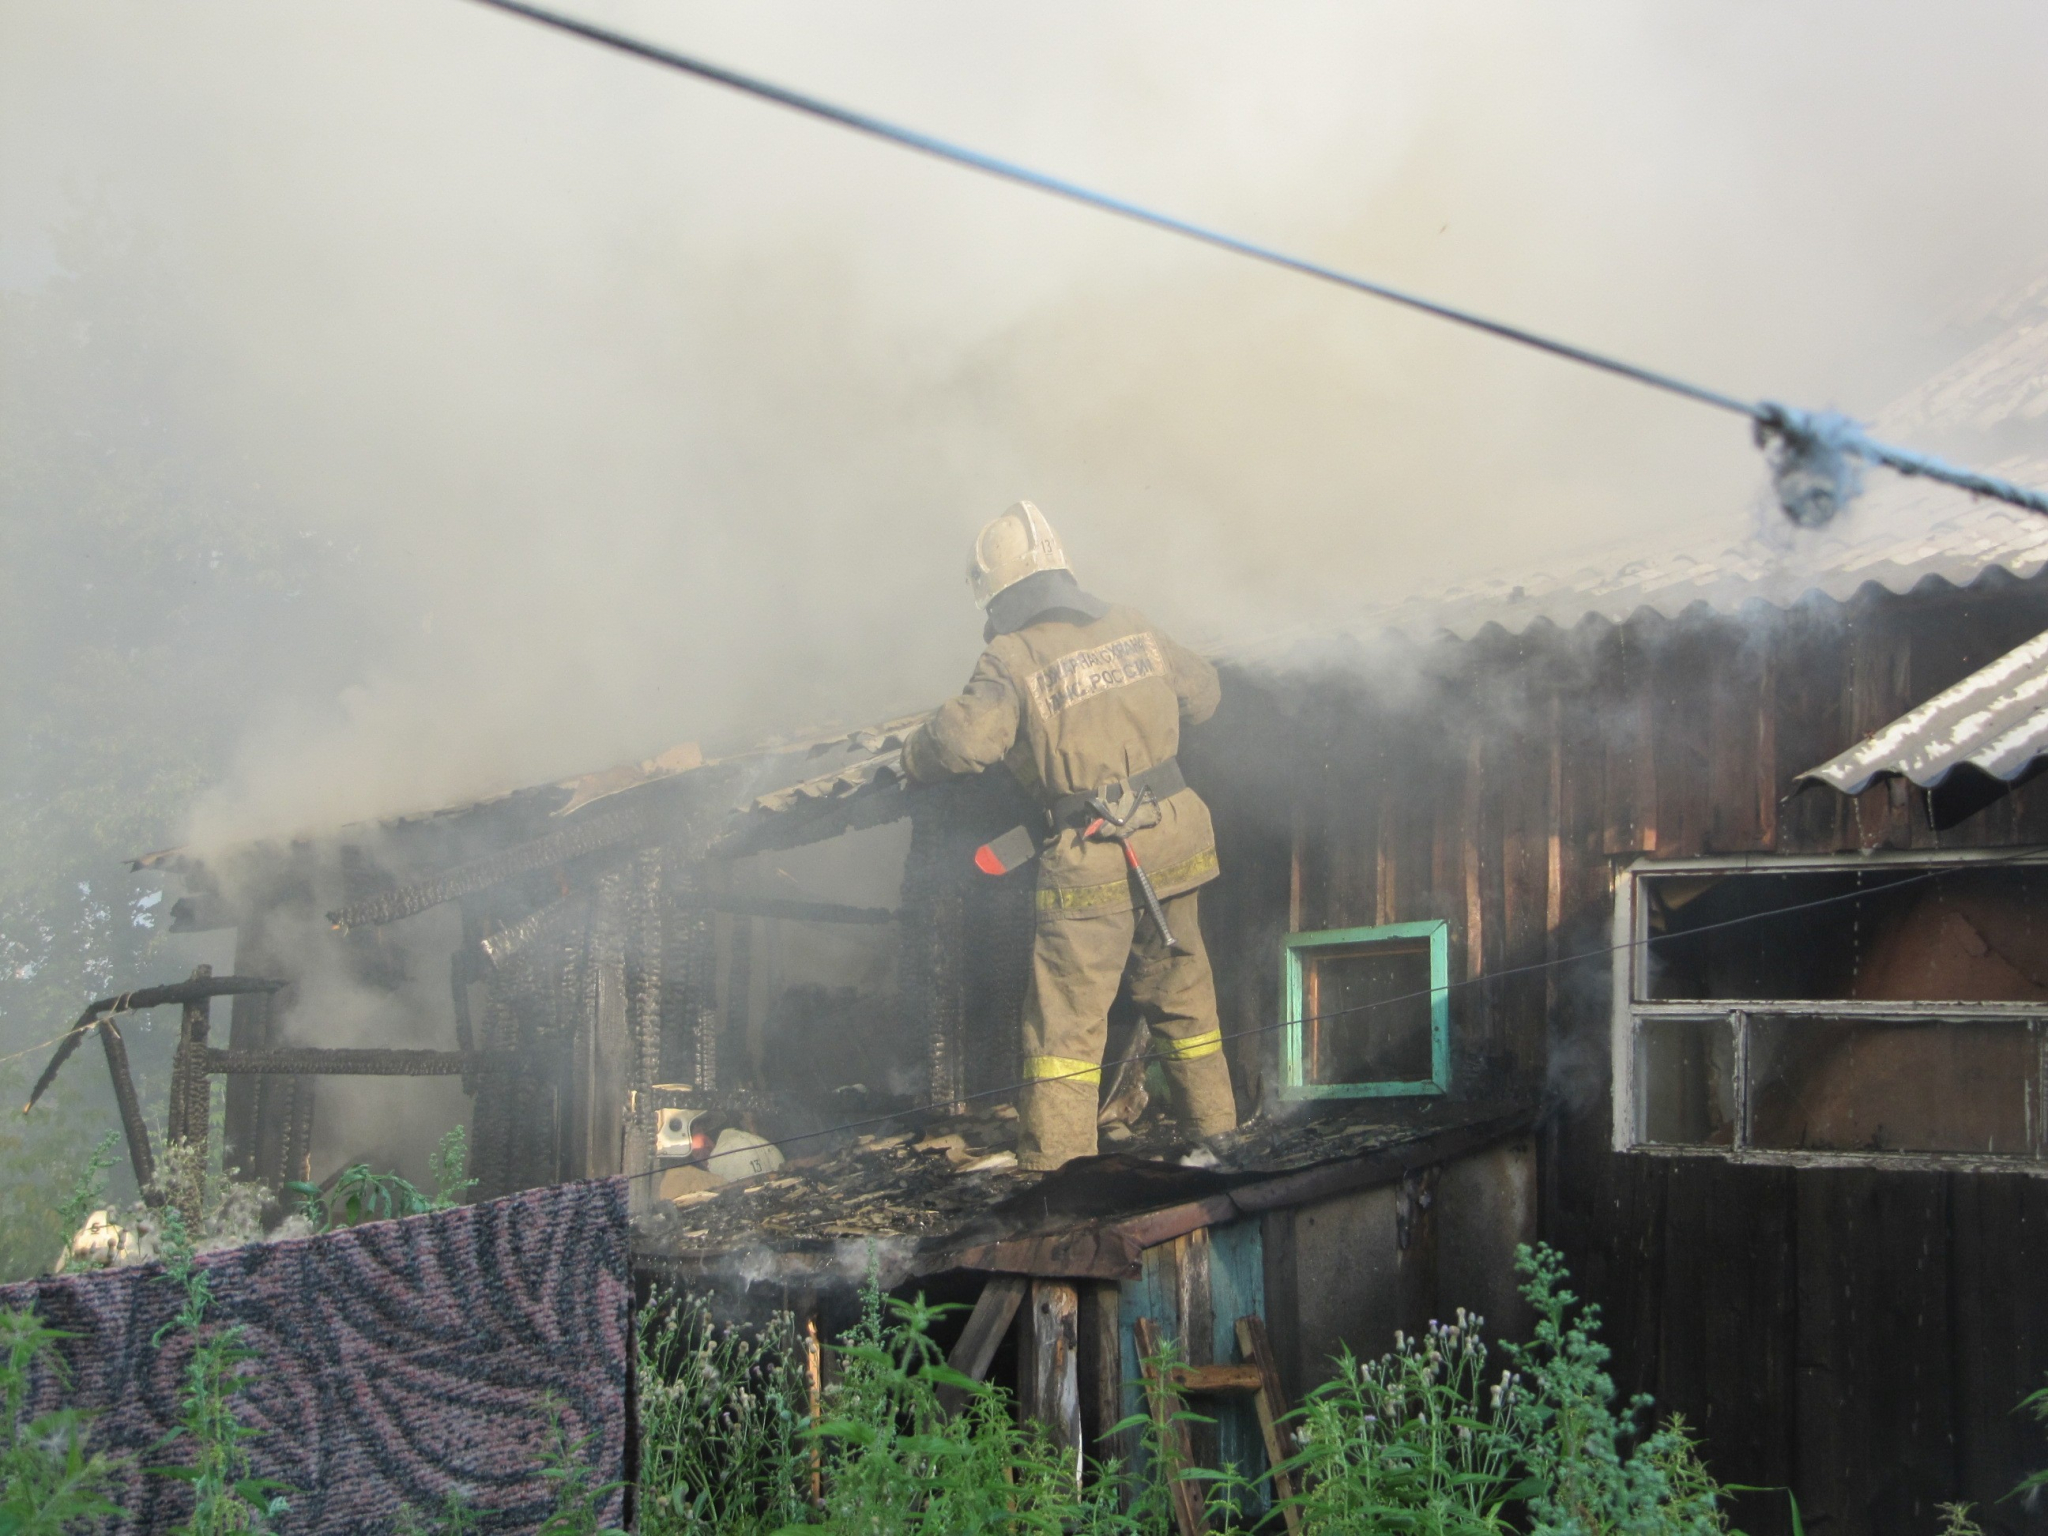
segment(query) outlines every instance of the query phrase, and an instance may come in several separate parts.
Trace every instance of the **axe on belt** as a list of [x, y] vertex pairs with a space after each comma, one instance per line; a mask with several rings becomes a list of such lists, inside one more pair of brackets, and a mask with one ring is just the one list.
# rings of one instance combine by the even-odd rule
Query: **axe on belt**
[[[1185, 786], [1176, 758], [1169, 758], [1145, 772], [1111, 782], [1095, 793], [1064, 796], [1054, 805], [1051, 818], [1054, 828], [1077, 825], [1084, 840], [1117, 842], [1163, 943], [1170, 949], [1178, 948], [1155, 888], [1130, 839], [1137, 832], [1159, 825], [1161, 801]], [[1040, 855], [1040, 842], [1029, 827], [1020, 825], [976, 849], [974, 865], [987, 875], [1005, 875]]]

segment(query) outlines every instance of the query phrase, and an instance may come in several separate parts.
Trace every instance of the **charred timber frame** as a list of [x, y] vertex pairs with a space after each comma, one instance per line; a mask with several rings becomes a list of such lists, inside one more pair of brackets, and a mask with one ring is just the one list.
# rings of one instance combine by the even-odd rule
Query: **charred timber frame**
[[635, 808], [612, 813], [455, 868], [430, 879], [379, 894], [327, 913], [328, 922], [338, 931], [390, 923], [534, 871], [558, 865], [586, 854], [650, 837], [656, 826], [648, 810]]
[[415, 1077], [517, 1072], [526, 1068], [522, 1054], [514, 1051], [438, 1051], [421, 1049], [285, 1047], [240, 1051], [203, 1048], [203, 1069], [208, 1075], [367, 1076]]

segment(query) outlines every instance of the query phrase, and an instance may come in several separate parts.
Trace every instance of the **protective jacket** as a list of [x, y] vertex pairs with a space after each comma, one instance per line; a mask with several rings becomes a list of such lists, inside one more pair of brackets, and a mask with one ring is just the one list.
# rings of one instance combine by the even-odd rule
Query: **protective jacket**
[[[1182, 723], [1197, 724], [1213, 715], [1220, 695], [1217, 674], [1208, 662], [1158, 631], [1137, 610], [1087, 601], [1087, 607], [1050, 607], [1009, 632], [993, 634], [966, 687], [905, 742], [905, 770], [919, 782], [982, 771], [1001, 761], [1046, 811], [1046, 841], [1039, 860], [1038, 906], [1043, 915], [1080, 916], [1133, 905], [1137, 899], [1117, 844], [1084, 838], [1077, 817], [1053, 826], [1052, 806], [1063, 797], [1096, 793], [1112, 781], [1127, 780], [1177, 755]], [[1191, 789], [1182, 788], [1162, 800], [1158, 824], [1135, 833], [1131, 843], [1162, 898], [1186, 892], [1215, 877], [1218, 867], [1209, 809]]]

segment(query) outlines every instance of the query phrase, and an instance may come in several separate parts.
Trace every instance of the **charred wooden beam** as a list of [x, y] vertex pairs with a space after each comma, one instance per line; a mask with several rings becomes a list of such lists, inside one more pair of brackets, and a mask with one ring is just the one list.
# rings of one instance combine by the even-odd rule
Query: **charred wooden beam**
[[523, 1055], [510, 1051], [443, 1051], [377, 1048], [283, 1047], [244, 1051], [208, 1049], [203, 1057], [208, 1074], [235, 1075], [288, 1075], [453, 1076], [467, 1073], [518, 1072], [525, 1066]]
[[147, 1128], [134, 1084], [124, 1041], [117, 1026], [111, 1018], [101, 1018], [97, 1025], [107, 1059], [137, 1187], [149, 1198], [149, 1188], [154, 1181], [155, 1165]]
[[[997, 1241], [936, 1254], [919, 1264], [921, 1274], [960, 1268], [1003, 1274], [1119, 1280], [1138, 1276], [1142, 1244], [1118, 1228], [1091, 1224], [1059, 1233]], [[1209, 1219], [1227, 1219], [1236, 1212], [1229, 1209], [1224, 1216]], [[1216, 1198], [1227, 1203], [1227, 1195]]]
[[241, 914], [217, 892], [197, 892], [174, 900], [170, 910], [169, 931], [173, 933], [191, 933], [221, 930], [238, 926]]
[[[179, 1042], [174, 1056], [166, 1128], [167, 1143], [194, 1142], [204, 1149], [209, 1134], [210, 1086], [203, 1062], [210, 1035], [210, 1006], [208, 998], [189, 1001], [184, 1005]], [[194, 970], [193, 982], [211, 978], [211, 966], [201, 965]]]
[[109, 1015], [173, 1004], [182, 1004], [221, 995], [273, 993], [289, 985], [287, 981], [243, 976], [207, 977], [143, 989], [93, 1001], [81, 1014], [61, 1042], [32, 1089], [23, 1113], [33, 1108], [90, 1029]]
[[520, 919], [480, 939], [476, 946], [493, 967], [500, 965], [538, 940], [549, 935], [582, 908], [581, 903], [565, 896], [547, 903]]
[[910, 814], [913, 805], [901, 780], [870, 786], [846, 797], [816, 799], [779, 812], [756, 811], [708, 849], [711, 856], [731, 859], [823, 841], [849, 831], [886, 824]]
[[552, 867], [583, 855], [651, 836], [655, 825], [649, 811], [632, 808], [593, 818], [530, 842], [448, 870], [435, 877], [391, 890], [325, 914], [337, 931], [390, 923], [536, 870]]
[[1247, 1215], [1300, 1204], [1393, 1181], [1411, 1171], [1454, 1160], [1513, 1135], [1527, 1132], [1535, 1122], [1534, 1113], [1522, 1112], [1457, 1127], [1377, 1152], [1305, 1169], [1234, 1189], [1228, 1198], [1237, 1209]]

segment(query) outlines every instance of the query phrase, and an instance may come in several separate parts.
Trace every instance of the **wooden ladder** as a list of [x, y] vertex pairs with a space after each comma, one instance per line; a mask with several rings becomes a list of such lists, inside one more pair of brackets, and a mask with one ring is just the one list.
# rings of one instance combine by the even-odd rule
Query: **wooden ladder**
[[[1163, 1350], [1159, 1326], [1152, 1318], [1138, 1317], [1133, 1324], [1148, 1408], [1166, 1446], [1179, 1467], [1191, 1467], [1193, 1459], [1186, 1423], [1174, 1420], [1173, 1403], [1178, 1395], [1248, 1395], [1252, 1398], [1269, 1460], [1275, 1502], [1279, 1504], [1290, 1536], [1298, 1536], [1300, 1515], [1290, 1502], [1293, 1495], [1292, 1475], [1283, 1469], [1292, 1454], [1291, 1439], [1283, 1421], [1288, 1410], [1262, 1317], [1253, 1314], [1239, 1318], [1235, 1328], [1243, 1364], [1174, 1367], [1164, 1381], [1156, 1363]], [[1196, 1480], [1174, 1475], [1169, 1486], [1179, 1536], [1201, 1536], [1208, 1530], [1202, 1484]]]

